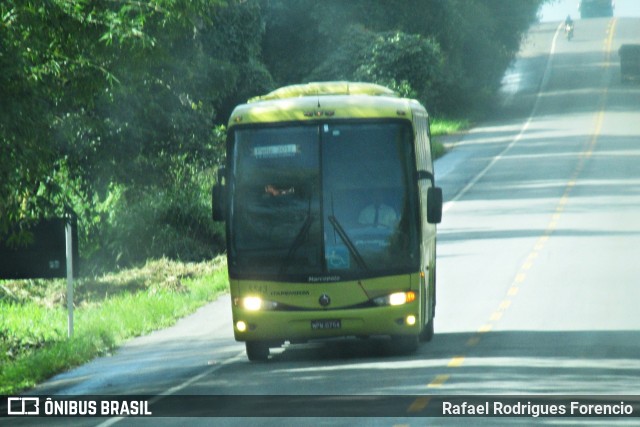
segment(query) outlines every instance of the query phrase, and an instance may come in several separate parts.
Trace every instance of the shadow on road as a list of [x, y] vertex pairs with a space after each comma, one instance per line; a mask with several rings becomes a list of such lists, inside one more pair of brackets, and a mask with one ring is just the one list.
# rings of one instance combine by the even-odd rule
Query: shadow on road
[[[278, 394], [312, 394], [322, 390], [334, 390], [338, 394], [360, 394], [364, 389], [369, 394], [418, 394], [426, 392], [440, 394], [585, 394], [610, 393], [613, 388], [620, 394], [640, 394], [640, 360], [637, 356], [640, 342], [640, 331], [524, 331], [500, 331], [485, 333], [477, 347], [470, 348], [466, 345], [476, 333], [436, 333], [433, 341], [422, 345], [416, 354], [394, 356], [388, 340], [373, 338], [368, 340], [348, 339], [320, 341], [302, 345], [291, 345], [273, 355], [267, 363], [252, 363], [243, 359], [225, 368], [225, 379], [233, 378], [234, 372], [252, 378], [251, 387], [226, 381], [224, 388], [215, 388], [215, 378], [203, 382], [189, 392], [211, 393], [213, 389], [222, 394], [252, 394], [273, 393], [274, 387]], [[452, 379], [440, 388], [424, 388], [435, 376], [450, 373]], [[448, 367], [450, 360], [465, 353], [465, 359], [461, 366]], [[336, 373], [341, 380], [339, 384], [335, 384]], [[280, 388], [273, 384], [283, 384]]]

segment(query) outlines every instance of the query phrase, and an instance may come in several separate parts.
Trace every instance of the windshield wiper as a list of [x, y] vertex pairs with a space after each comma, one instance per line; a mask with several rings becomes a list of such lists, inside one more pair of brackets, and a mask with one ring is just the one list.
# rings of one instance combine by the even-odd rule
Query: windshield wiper
[[300, 230], [297, 234], [282, 264], [279, 270], [279, 275], [283, 275], [285, 273], [289, 266], [291, 259], [296, 251], [297, 251], [304, 241], [310, 229], [312, 222], [312, 217], [310, 213], [309, 213], [303, 225]]
[[356, 261], [356, 262], [361, 269], [368, 270], [368, 268], [364, 260], [351, 240], [348, 236], [336, 217], [332, 215], [328, 217], [328, 219], [335, 229], [340, 237], [343, 241], [347, 247], [349, 251]]

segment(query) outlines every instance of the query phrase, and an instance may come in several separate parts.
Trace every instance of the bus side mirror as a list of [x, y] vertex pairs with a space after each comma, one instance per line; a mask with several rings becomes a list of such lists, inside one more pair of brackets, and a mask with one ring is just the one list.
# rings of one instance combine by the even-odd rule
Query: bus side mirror
[[427, 192], [427, 222], [432, 224], [436, 224], [440, 223], [442, 218], [443, 196], [442, 189], [438, 187], [430, 187]]
[[226, 174], [225, 168], [220, 168], [218, 171], [218, 181], [212, 188], [211, 198], [212, 200], [212, 219], [215, 221], [225, 221], [226, 201], [226, 186], [222, 182], [223, 178]]

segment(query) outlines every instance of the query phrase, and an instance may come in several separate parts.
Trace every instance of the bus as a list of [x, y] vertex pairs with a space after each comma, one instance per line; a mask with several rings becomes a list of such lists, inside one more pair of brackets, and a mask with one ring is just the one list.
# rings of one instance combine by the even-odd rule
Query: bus
[[615, 5], [613, 0], [581, 0], [579, 4], [579, 10], [582, 18], [603, 17], [612, 17]]
[[266, 361], [272, 348], [314, 340], [341, 337], [384, 337], [396, 351], [411, 352], [433, 337], [436, 300], [436, 225], [442, 217], [442, 190], [435, 186], [428, 113], [418, 101], [402, 98], [386, 87], [370, 83], [348, 82], [320, 82], [283, 87], [236, 107], [229, 118], [225, 168], [218, 170], [218, 182], [212, 189], [213, 220], [225, 220], [228, 268], [235, 340], [244, 342], [249, 361]]

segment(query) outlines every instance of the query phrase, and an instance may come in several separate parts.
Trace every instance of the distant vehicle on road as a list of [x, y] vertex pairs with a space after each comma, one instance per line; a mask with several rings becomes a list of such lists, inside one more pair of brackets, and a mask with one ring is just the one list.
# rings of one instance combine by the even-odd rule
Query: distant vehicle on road
[[574, 33], [574, 24], [572, 23], [570, 24], [566, 24], [565, 27], [565, 33], [568, 41], [572, 40]]
[[224, 185], [215, 186], [212, 195], [214, 220], [226, 220], [228, 265], [235, 339], [246, 343], [247, 356], [251, 360], [268, 360], [270, 347], [277, 347], [286, 341], [296, 343], [321, 338], [391, 336], [394, 349], [407, 352], [416, 350], [419, 340], [428, 341], [432, 338], [436, 298], [436, 226], [442, 215], [442, 191], [434, 183], [428, 113], [416, 100], [404, 99], [385, 87], [367, 83], [325, 82], [288, 86], [237, 107], [230, 117]]
[[622, 83], [633, 81], [640, 81], [640, 44], [625, 44], [620, 47], [619, 52], [620, 59], [621, 79]]
[[582, 18], [603, 17], [612, 17], [615, 5], [613, 0], [581, 0], [579, 4], [579, 10]]

